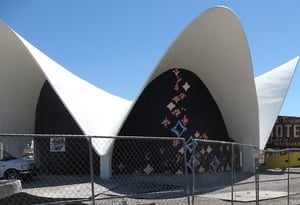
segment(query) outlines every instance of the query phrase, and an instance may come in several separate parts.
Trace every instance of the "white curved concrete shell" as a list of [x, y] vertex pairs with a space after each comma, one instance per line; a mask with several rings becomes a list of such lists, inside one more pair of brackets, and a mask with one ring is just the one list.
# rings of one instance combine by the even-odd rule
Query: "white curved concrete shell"
[[229, 9], [222, 7], [217, 7], [206, 11], [193, 21], [179, 36], [170, 47], [160, 61], [152, 74], [146, 83], [146, 85], [162, 73], [171, 68], [177, 67], [189, 70], [196, 74], [205, 84], [214, 98], [222, 114], [230, 136], [237, 142], [259, 145], [259, 118], [257, 98], [249, 49], [245, 35], [241, 25], [236, 15]]
[[[254, 79], [250, 53], [247, 41], [242, 27], [237, 17], [230, 9], [223, 7], [217, 7], [208, 10], [195, 19], [178, 37], [163, 56], [141, 90], [141, 93], [154, 80], [170, 68], [183, 68], [189, 70], [200, 78], [209, 90], [219, 108], [224, 120], [229, 136], [237, 142], [259, 146], [263, 148], [270, 133], [282, 105], [298, 61], [298, 57], [266, 74]], [[34, 133], [35, 110], [42, 85], [47, 79], [66, 108], [83, 132], [88, 135], [111, 136], [117, 135], [119, 131], [135, 103], [108, 93], [79, 78], [49, 58], [4, 24], [0, 22], [0, 133]], [[101, 175], [106, 178], [110, 176], [110, 164], [114, 141], [110, 139], [98, 139], [93, 142], [94, 148], [101, 157]], [[245, 169], [252, 170], [254, 161], [249, 151], [244, 150]], [[105, 143], [107, 146], [96, 146]]]
[[256, 89], [257, 91], [259, 108], [260, 136], [260, 149], [264, 149], [274, 125], [283, 103], [287, 93], [293, 76], [295, 71], [296, 66], [299, 60], [299, 57], [295, 57], [295, 58], [284, 64], [270, 71], [255, 78]]
[[[241, 25], [237, 17], [230, 9], [223, 7], [215, 7], [204, 12], [189, 25], [178, 37], [169, 48], [156, 67], [144, 87], [146, 87], [150, 82], [170, 68], [183, 68], [189, 70], [197, 75], [205, 84], [215, 100], [222, 114], [229, 134], [236, 142], [248, 144], [259, 145], [259, 115], [257, 98], [249, 49], [245, 35]], [[246, 169], [251, 170], [254, 162], [251, 155], [245, 153]]]
[[1, 64], [1, 96], [6, 96], [1, 98], [0, 106], [1, 112], [1, 121], [0, 128], [2, 133], [33, 133], [34, 121], [34, 114], [38, 96], [43, 83], [47, 79], [65, 105], [84, 133], [88, 135], [116, 135], [120, 125], [128, 111], [131, 101], [112, 95], [79, 78], [61, 66], [34, 47], [21, 37], [12, 31], [2, 23], [0, 25], [1, 39], [1, 47], [2, 51], [0, 56]]
[[[88, 135], [98, 135], [107, 136], [116, 135], [129, 109], [131, 102], [108, 93], [79, 78], [61, 66], [34, 47], [24, 39], [9, 28], [4, 23], [0, 23], [0, 31], [1, 35], [0, 42], [0, 63], [1, 74], [0, 77], [0, 94], [1, 98], [0, 103], [0, 133], [34, 133], [35, 111], [37, 104], [40, 91], [45, 80], [48, 80], [55, 91], [83, 132]], [[111, 144], [111, 140], [107, 139], [102, 141], [104, 143]], [[108, 152], [97, 149], [98, 153]], [[24, 146], [27, 142], [20, 144], [20, 148]], [[14, 153], [18, 155], [21, 153]]]

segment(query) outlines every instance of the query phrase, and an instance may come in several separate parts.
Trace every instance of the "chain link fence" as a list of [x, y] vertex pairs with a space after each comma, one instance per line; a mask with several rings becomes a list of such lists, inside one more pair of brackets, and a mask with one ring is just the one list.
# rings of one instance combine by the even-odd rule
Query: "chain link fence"
[[[193, 204], [202, 204], [207, 202], [207, 198], [219, 199], [219, 202], [214, 202], [214, 204], [223, 204], [225, 201], [233, 203], [243, 203], [252, 202], [257, 200], [256, 195], [256, 172], [255, 168], [251, 171], [244, 171], [243, 153], [253, 154], [254, 158], [253, 164], [257, 163], [256, 158], [256, 147], [232, 142], [224, 142], [200, 140], [196, 140], [197, 145], [193, 151], [195, 156], [193, 166], [193, 177], [192, 200]], [[250, 196], [245, 199], [244, 192], [248, 192], [252, 191], [251, 198]], [[253, 177], [254, 181], [246, 181]]]
[[[300, 159], [296, 153], [300, 153], [300, 150], [283, 150], [287, 153], [284, 167], [269, 167], [270, 156], [278, 155], [278, 150], [259, 151], [257, 147], [238, 143], [203, 140], [196, 139], [192, 141], [178, 138], [158, 137], [107, 137], [72, 135], [0, 135], [0, 177], [4, 180], [0, 180], [0, 204], [103, 204], [118, 205], [133, 204], [137, 205], [178, 204], [299, 204], [299, 195], [300, 191], [297, 185], [300, 181], [300, 170], [294, 162]], [[99, 148], [106, 148], [113, 145], [108, 168], [112, 174], [106, 179], [101, 178], [101, 158], [99, 154]], [[244, 162], [246, 153], [253, 155], [253, 164], [255, 168], [251, 171], [245, 171]], [[264, 153], [264, 162], [260, 159]]]
[[300, 179], [300, 148], [290, 148], [288, 149], [270, 149], [261, 151], [264, 157], [264, 160], [261, 164], [259, 172], [260, 179], [259, 182], [259, 190], [262, 196], [272, 194], [274, 199], [269, 201], [273, 201], [274, 203], [289, 204], [300, 204], [300, 191], [299, 187]]

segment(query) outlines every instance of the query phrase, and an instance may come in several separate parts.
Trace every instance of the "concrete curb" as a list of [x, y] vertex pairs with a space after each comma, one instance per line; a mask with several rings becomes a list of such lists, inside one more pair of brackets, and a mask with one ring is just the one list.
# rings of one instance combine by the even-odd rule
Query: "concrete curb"
[[4, 180], [0, 181], [0, 199], [2, 199], [11, 195], [18, 193], [22, 191], [22, 187], [21, 182], [20, 180]]

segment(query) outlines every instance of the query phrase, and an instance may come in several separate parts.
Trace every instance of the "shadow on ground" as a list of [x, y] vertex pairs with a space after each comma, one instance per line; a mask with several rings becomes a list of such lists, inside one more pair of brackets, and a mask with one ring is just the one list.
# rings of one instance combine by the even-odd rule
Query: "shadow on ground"
[[3, 205], [13, 205], [20, 204], [24, 205], [41, 204], [59, 203], [77, 205], [81, 205], [85, 204], [77, 199], [59, 198], [54, 198], [40, 197], [33, 195], [28, 194], [28, 193], [21, 192], [16, 194], [15, 194], [0, 200], [0, 204]]

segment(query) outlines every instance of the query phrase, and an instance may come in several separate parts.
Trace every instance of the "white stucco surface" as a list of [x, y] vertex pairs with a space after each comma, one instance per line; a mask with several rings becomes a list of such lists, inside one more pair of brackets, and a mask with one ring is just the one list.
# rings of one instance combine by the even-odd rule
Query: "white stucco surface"
[[[160, 60], [141, 90], [141, 94], [146, 86], [163, 73], [172, 68], [181, 68], [186, 69], [194, 73], [204, 82], [217, 104], [223, 117], [229, 136], [239, 143], [255, 145], [263, 148], [269, 136], [275, 121], [276, 120], [292, 79], [299, 57], [293, 59], [287, 63], [272, 70], [254, 79], [250, 53], [246, 37], [241, 24], [234, 12], [224, 7], [215, 7], [204, 12], [186, 27], [170, 46]], [[0, 133], [34, 133], [35, 111], [40, 91], [44, 82], [48, 80], [55, 91], [82, 131], [87, 135], [110, 136], [116, 136], [131, 110], [135, 102], [130, 101], [111, 94], [85, 81], [72, 73], [48, 57], [7, 26], [1, 22], [0, 29]], [[114, 139], [110, 138], [92, 140], [93, 147], [101, 157], [101, 172], [104, 178], [110, 176], [110, 166]], [[243, 156], [246, 169], [252, 169], [254, 164], [253, 157], [250, 150], [245, 149]]]
[[264, 149], [274, 125], [275, 122], [279, 114], [285, 98], [287, 94], [293, 76], [299, 59], [299, 57], [295, 57], [295, 58], [282, 65], [277, 67], [274, 69], [255, 78], [256, 88], [257, 93], [258, 97], [259, 110], [260, 128], [260, 149]]

